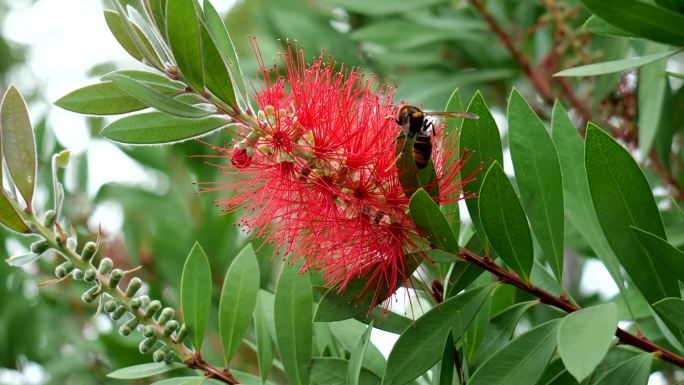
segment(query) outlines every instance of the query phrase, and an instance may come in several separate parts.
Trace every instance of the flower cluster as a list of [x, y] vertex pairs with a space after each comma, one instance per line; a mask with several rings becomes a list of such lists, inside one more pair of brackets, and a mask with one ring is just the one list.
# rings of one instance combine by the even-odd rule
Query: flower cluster
[[[235, 195], [221, 199], [220, 203], [228, 210], [246, 209], [239, 225], [263, 238], [290, 257], [290, 261], [303, 260], [303, 270], [313, 269], [321, 271], [327, 282], [342, 290], [352, 278], [366, 281], [366, 293], [373, 296], [373, 305], [381, 302], [401, 284], [407, 284], [413, 272], [409, 258], [422, 258], [419, 245], [424, 243], [408, 213], [409, 195], [402, 186], [396, 165], [398, 140], [401, 130], [394, 118], [398, 110], [393, 102], [394, 90], [377, 85], [373, 78], [355, 69], [338, 68], [322, 55], [307, 66], [302, 50], [289, 46], [279, 55], [283, 70], [268, 69], [259, 55], [258, 89], [254, 98], [258, 105], [257, 124], [242, 127], [238, 133], [240, 140], [232, 150], [231, 165], [222, 166], [221, 171], [230, 178], [206, 190], [235, 189]], [[434, 156], [442, 200], [460, 195], [461, 184], [455, 182], [462, 162], [443, 162], [449, 151], [436, 140]]]

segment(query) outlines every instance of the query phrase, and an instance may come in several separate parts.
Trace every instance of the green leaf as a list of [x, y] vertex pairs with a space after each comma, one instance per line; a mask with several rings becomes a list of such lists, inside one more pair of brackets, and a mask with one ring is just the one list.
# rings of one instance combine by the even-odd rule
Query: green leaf
[[485, 175], [479, 195], [479, 204], [480, 216], [485, 233], [490, 241], [493, 248], [509, 267], [515, 271], [524, 280], [528, 282], [534, 258], [532, 240], [525, 213], [511, 184], [499, 163], [495, 161]]
[[654, 54], [626, 59], [616, 60], [586, 65], [567, 69], [554, 74], [557, 77], [569, 77], [590, 76], [594, 76], [612, 73], [621, 72], [639, 67], [662, 60], [678, 52], [676, 51], [668, 51]]
[[[355, 350], [359, 342], [368, 328], [362, 323], [354, 319], [349, 319], [345, 320], [328, 323], [330, 333], [334, 338], [337, 345], [347, 352], [351, 353]], [[380, 377], [384, 373], [386, 366], [386, 361], [384, 356], [375, 345], [369, 344], [362, 359], [363, 366]]]
[[[469, 159], [463, 166], [461, 174], [464, 179], [470, 176], [476, 176], [473, 180], [464, 186], [464, 193], [479, 193], [483, 178], [483, 171], [488, 169], [494, 160], [503, 165], [503, 152], [499, 133], [496, 123], [487, 106], [481, 94], [477, 92], [473, 97], [466, 111], [479, 115], [479, 120], [468, 120], [464, 121], [460, 137], [461, 147], [468, 153]], [[479, 197], [474, 197], [466, 200], [468, 211], [482, 240], [486, 243], [485, 235], [482, 226], [478, 207]]]
[[248, 244], [233, 260], [226, 274], [221, 294], [219, 309], [219, 328], [226, 366], [229, 365], [243, 338], [251, 322], [260, 285], [260, 276], [259, 265], [255, 254], [252, 245]]
[[203, 49], [204, 75], [206, 86], [209, 90], [230, 106], [236, 106], [236, 96], [233, 88], [233, 84], [229, 70], [223, 58], [220, 53], [214, 40], [204, 24], [201, 24], [202, 41]]
[[202, 92], [204, 89], [201, 32], [201, 26], [196, 13], [196, 4], [195, 0], [172, 0], [167, 2], [166, 15], [166, 30], [168, 42], [179, 70], [186, 81], [196, 90]]
[[388, 312], [380, 306], [376, 306], [367, 317], [358, 314], [355, 319], [368, 325], [372, 322], [374, 322], [374, 328], [389, 332], [395, 334], [400, 334], [409, 326], [413, 324], [413, 319], [394, 313]]
[[677, 280], [670, 277], [669, 272], [654, 263], [642, 247], [631, 230], [630, 226], [636, 227], [665, 239], [663, 224], [650, 187], [643, 172], [628, 152], [613, 139], [597, 127], [590, 124], [587, 131], [585, 146], [585, 164], [591, 196], [595, 211], [602, 229], [611, 247], [625, 269], [648, 302], [653, 303], [665, 297], [680, 295]]
[[684, 31], [681, 27], [684, 23], [684, 16], [663, 8], [640, 1], [608, 0], [581, 0], [582, 4], [593, 14], [607, 21], [614, 26], [627, 32], [651, 40], [677, 46], [684, 46]]
[[327, 1], [351, 12], [358, 13], [365, 15], [370, 15], [377, 16], [404, 13], [409, 13], [409, 11], [426, 9], [437, 4], [448, 3], [448, 0], [425, 0], [418, 2], [411, 0], [375, 0], [371, 2], [363, 0], [327, 0]]
[[208, 31], [212, 38], [218, 50], [228, 66], [230, 72], [230, 76], [237, 86], [246, 104], [249, 100], [249, 96], [246, 90], [244, 79], [236, 52], [228, 31], [225, 26], [222, 19], [209, 0], [204, 0], [204, 18]]
[[415, 325], [406, 329], [398, 339], [389, 355], [382, 385], [391, 385], [404, 384], [417, 377], [432, 367], [441, 357], [441, 350], [434, 347], [442, 346], [450, 330], [457, 341], [472, 321], [491, 290], [494, 286], [487, 286], [468, 291], [446, 300], [424, 314], [415, 321]]
[[604, 20], [592, 14], [587, 20], [583, 26], [592, 33], [598, 35], [606, 35], [628, 37], [636, 37], [630, 33], [620, 29], [610, 24]]
[[[340, 358], [324, 357], [314, 357], [312, 360], [311, 379], [311, 383], [317, 385], [347, 385], [348, 361]], [[378, 376], [366, 369], [362, 368], [360, 374], [359, 383], [366, 385], [381, 385], [381, 380]]]
[[648, 381], [651, 369], [652, 355], [647, 353], [641, 353], [616, 365], [597, 380], [593, 385], [611, 385], [615, 384], [626, 385], [642, 385], [647, 383]]
[[453, 253], [458, 253], [459, 249], [457, 240], [449, 224], [437, 205], [431, 197], [421, 188], [416, 191], [411, 198], [409, 204], [411, 218], [422, 234], [436, 246], [446, 251]]
[[678, 298], [670, 297], [659, 301], [654, 304], [653, 303], [653, 307], [661, 318], [677, 326], [679, 329], [684, 330], [684, 300]]
[[454, 340], [452, 335], [449, 333], [445, 342], [442, 355], [440, 366], [438, 383], [436, 384], [443, 385], [454, 385], [454, 372], [455, 349], [456, 349]]
[[484, 362], [475, 372], [467, 385], [522, 385], [535, 384], [542, 375], [556, 348], [556, 330], [558, 326], [559, 320], [552, 320], [537, 326], [516, 338], [510, 342]]
[[308, 274], [298, 274], [297, 268], [285, 262], [276, 286], [274, 308], [276, 335], [278, 348], [286, 375], [291, 385], [308, 385], [311, 371], [312, 334], [313, 330], [312, 323], [312, 316], [313, 296]]
[[272, 345], [262, 299], [263, 294], [259, 293], [257, 296], [254, 312], [255, 334], [256, 338], [258, 363], [262, 382], [265, 382], [273, 364], [273, 354]]
[[621, 292], [625, 293], [622, 274], [620, 270], [620, 264], [602, 232], [591, 201], [591, 197], [585, 169], [583, 164], [577, 160], [584, 157], [584, 144], [577, 130], [560, 103], [554, 103], [552, 115], [552, 136], [557, 148], [562, 150], [558, 152], [563, 180], [565, 213], [569, 221], [589, 244], [598, 258], [603, 262]]
[[18, 255], [5, 259], [5, 262], [11, 266], [17, 267], [22, 266], [40, 258], [41, 254], [29, 253], [25, 253], [27, 254]]
[[154, 72], [139, 70], [118, 70], [109, 73], [102, 78], [106, 80], [109, 76], [123, 76], [144, 84], [166, 95], [175, 96], [185, 92], [186, 86], [184, 83], [173, 80], [162, 74]]
[[186, 260], [183, 270], [181, 281], [181, 289], [180, 293], [183, 318], [188, 328], [189, 334], [191, 337], [195, 351], [200, 352], [209, 316], [211, 306], [212, 288], [212, 283], [210, 265], [207, 257], [201, 246], [196, 242], [190, 252]]
[[227, 125], [229, 121], [224, 117], [211, 116], [203, 119], [183, 119], [159, 112], [150, 112], [125, 117], [111, 123], [102, 130], [101, 134], [107, 138], [116, 142], [127, 144], [161, 144], [172, 143], [202, 136]]
[[360, 378], [363, 361], [366, 350], [370, 341], [370, 336], [373, 328], [372, 321], [359, 340], [356, 346], [350, 355], [347, 376], [347, 385], [360, 385]]
[[530, 301], [528, 302], [520, 302], [494, 315], [491, 319], [479, 348], [471, 361], [471, 365], [478, 367], [510, 340], [520, 319], [525, 312], [538, 302]]
[[[143, 55], [130, 35], [125, 23], [121, 17], [117, 12], [109, 10], [105, 10], [104, 15], [106, 23], [110, 31], [122, 47], [134, 58], [139, 61], [143, 62]], [[143, 34], [141, 30], [139, 34]]]
[[[641, 157], [646, 160], [657, 135], [663, 109], [667, 84], [669, 80], [665, 74], [666, 66], [666, 60], [660, 60], [651, 63], [642, 67], [639, 72], [638, 91], [638, 140]], [[653, 43], [646, 43], [646, 53], [655, 52], [662, 53], [671, 47]]]
[[111, 115], [120, 114], [137, 111], [146, 108], [147, 106], [118, 87], [110, 82], [104, 82], [83, 87], [73, 91], [54, 102], [57, 106], [70, 111], [83, 114], [98, 115]]
[[684, 253], [669, 243], [664, 239], [650, 233], [634, 227], [632, 227], [632, 231], [636, 235], [637, 239], [650, 256], [650, 258], [658, 264], [663, 266], [665, 271], [669, 272], [669, 275], [684, 283]]
[[587, 308], [571, 313], [562, 319], [558, 328], [558, 347], [560, 356], [568, 371], [580, 382], [589, 376], [596, 368], [607, 353], [617, 328], [618, 316], [617, 306], [613, 302]]
[[213, 112], [208, 110], [202, 109], [175, 99], [142, 83], [128, 77], [122, 74], [109, 74], [102, 79], [111, 81], [125, 92], [139, 100], [145, 104], [172, 115], [187, 118], [201, 118], [212, 114]]
[[514, 89], [511, 94], [508, 106], [509, 140], [511, 155], [517, 182], [525, 209], [537, 240], [559, 283], [562, 282], [563, 268], [564, 209], [563, 202], [563, 192], [559, 159], [553, 142], [543, 123], [532, 110], [523, 97]]
[[0, 134], [2, 138], [2, 152], [5, 162], [13, 181], [26, 203], [28, 211], [32, 211], [32, 201], [35, 188], [35, 182], [37, 170], [37, 164], [34, 134], [30, 120], [26, 103], [18, 90], [12, 84], [5, 93], [0, 106]]
[[200, 377], [194, 376], [196, 377], [180, 377], [170, 378], [155, 382], [151, 385], [202, 385], [205, 381], [205, 377]]
[[165, 33], [166, 31], [165, 22], [166, 16], [165, 18], [166, 6], [167, 0], [145, 0], [144, 3], [151, 17], [159, 32], [165, 40]]
[[[22, 219], [20, 215], [19, 215], [7, 196], [3, 188], [0, 187], [0, 223], [10, 229], [20, 233], [29, 233], [30, 229]], [[5, 260], [11, 264], [9, 260]]]
[[132, 366], [113, 371], [107, 375], [108, 378], [119, 379], [136, 379], [149, 377], [186, 367], [183, 363], [172, 363], [168, 364], [164, 363], [150, 363], [148, 364], [144, 364]]

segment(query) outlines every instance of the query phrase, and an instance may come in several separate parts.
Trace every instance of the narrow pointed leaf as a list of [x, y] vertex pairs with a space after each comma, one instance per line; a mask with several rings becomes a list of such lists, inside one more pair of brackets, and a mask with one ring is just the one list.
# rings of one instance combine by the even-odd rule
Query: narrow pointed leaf
[[[668, 79], [665, 73], [667, 62], [665, 59], [659, 61], [655, 61], [642, 67], [639, 72], [638, 89], [638, 140], [640, 152], [642, 158], [647, 158], [650, 151], [657, 136], [663, 110]], [[646, 44], [645, 52], [649, 53], [653, 52], [660, 53], [669, 49], [670, 47], [650, 42]]]
[[475, 367], [479, 367], [482, 363], [496, 352], [510, 340], [520, 319], [526, 311], [537, 303], [531, 301], [518, 303], [500, 312], [492, 317], [479, 348], [470, 363]]
[[556, 348], [556, 330], [558, 326], [559, 320], [553, 320], [542, 324], [530, 330], [511, 341], [482, 364], [475, 372], [468, 383], [470, 385], [524, 385], [535, 384], [542, 375]]
[[112, 31], [119, 42], [129, 54], [140, 61], [158, 69], [163, 69], [163, 65], [150, 41], [143, 31], [129, 19], [124, 9], [119, 2], [114, 2], [117, 12], [105, 10], [105, 17], [111, 31]]
[[[350, 353], [354, 351], [358, 345], [364, 334], [368, 330], [367, 326], [356, 320], [352, 319], [334, 322], [328, 324], [331, 335], [335, 338], [336, 342], [341, 348]], [[368, 344], [365, 353], [362, 358], [362, 366], [381, 377], [384, 372], [386, 367], [386, 359], [376, 346], [372, 344]]]
[[187, 82], [196, 90], [200, 91], [204, 90], [201, 34], [200, 27], [200, 22], [196, 15], [196, 5], [195, 0], [168, 0], [166, 11], [166, 30], [168, 42], [179, 70]]
[[665, 271], [668, 271], [670, 275], [684, 283], [684, 253], [672, 245], [662, 238], [650, 233], [634, 227], [631, 228], [633, 232], [642, 246], [650, 256], [650, 258], [658, 264], [663, 266]]
[[665, 320], [674, 324], [680, 329], [684, 332], [684, 300], [677, 298], [669, 297], [671, 298], [666, 298], [655, 303], [653, 306], [657, 313]]
[[214, 94], [227, 104], [232, 106], [236, 106], [236, 98], [230, 73], [227, 66], [206, 26], [201, 24], [204, 70], [204, 77], [207, 88]]
[[455, 343], [452, 336], [450, 332], [444, 345], [440, 367], [438, 385], [454, 385], [454, 374], [455, 370], [454, 366], [455, 354]]
[[313, 296], [310, 281], [307, 274], [298, 274], [298, 269], [286, 262], [283, 267], [276, 286], [274, 307], [275, 325], [277, 343], [284, 369], [291, 385], [308, 385], [311, 372], [312, 332], [312, 316]]
[[483, 229], [493, 248], [506, 264], [525, 280], [529, 281], [530, 274], [534, 260], [532, 240], [526, 217], [519, 200], [511, 184], [499, 163], [495, 162], [486, 173], [479, 195], [479, 208]]
[[117, 379], [136, 379], [149, 377], [186, 367], [183, 363], [172, 363], [168, 364], [164, 363], [150, 363], [148, 364], [144, 364], [132, 366], [113, 371], [107, 375], [108, 378]]
[[161, 144], [177, 142], [201, 136], [228, 125], [229, 121], [225, 117], [212, 116], [200, 119], [183, 119], [159, 112], [149, 112], [125, 117], [111, 123], [101, 131], [102, 135], [113, 141], [126, 144]]
[[14, 207], [10, 202], [4, 190], [0, 186], [0, 223], [10, 229], [16, 231], [20, 233], [26, 233], [31, 232], [29, 228], [17, 212]]
[[[348, 361], [340, 358], [326, 357], [314, 357], [312, 361], [311, 383], [315, 385], [348, 385], [347, 381]], [[366, 369], [362, 368], [360, 374], [359, 383], [366, 385], [380, 385], [381, 381], [380, 377]]]
[[556, 149], [544, 125], [521, 95], [514, 89], [511, 94], [508, 106], [509, 139], [511, 156], [521, 197], [532, 228], [545, 257], [551, 266], [558, 282], [562, 282], [563, 270], [564, 209], [563, 202], [563, 191], [559, 161]]
[[183, 319], [187, 326], [194, 347], [197, 352], [201, 351], [202, 341], [203, 341], [211, 307], [212, 289], [212, 285], [210, 265], [207, 257], [200, 245], [195, 243], [186, 260], [183, 270], [181, 281], [181, 307], [183, 314]]
[[425, 190], [419, 189], [412, 196], [409, 203], [411, 218], [424, 236], [425, 236], [434, 244], [438, 247], [446, 251], [453, 253], [458, 253], [458, 242], [450, 226], [439, 207]]
[[618, 317], [617, 306], [611, 303], [586, 308], [568, 315], [561, 320], [558, 330], [558, 347], [560, 356], [567, 369], [580, 383], [591, 374], [603, 359], [609, 348], [617, 328]]
[[684, 31], [681, 27], [684, 23], [684, 16], [661, 7], [640, 1], [608, 0], [581, 0], [582, 4], [593, 14], [609, 22], [616, 27], [632, 34], [654, 41], [681, 47], [684, 46]]
[[[503, 153], [499, 131], [495, 121], [488, 108], [481, 94], [477, 92], [473, 97], [466, 111], [479, 115], [479, 120], [464, 120], [460, 137], [461, 148], [469, 153], [470, 158], [464, 165], [461, 174], [463, 178], [474, 175], [475, 179], [463, 187], [466, 193], [479, 193], [484, 177], [484, 173], [494, 161], [503, 164]], [[477, 230], [484, 242], [485, 236], [481, 223], [478, 205], [479, 197], [475, 197], [466, 200], [468, 211]]]
[[360, 382], [360, 378], [364, 356], [370, 342], [370, 337], [373, 327], [372, 323], [370, 324], [359, 340], [356, 346], [350, 355], [347, 376], [347, 385], [356, 385], [363, 384]]
[[577, 160], [584, 157], [584, 144], [577, 130], [560, 103], [555, 103], [552, 115], [552, 136], [557, 148], [562, 150], [558, 152], [562, 173], [563, 182], [565, 214], [569, 221], [589, 244], [598, 258], [603, 262], [621, 292], [625, 292], [624, 282], [620, 268], [620, 264], [602, 232], [591, 201], [591, 197], [585, 169], [583, 164]]
[[27, 208], [31, 211], [37, 170], [35, 139], [26, 104], [22, 96], [14, 86], [10, 86], [3, 97], [0, 107], [0, 125], [2, 140], [2, 153], [8, 169], [14, 183], [27, 204]]
[[615, 384], [626, 385], [645, 385], [648, 381], [651, 369], [652, 355], [647, 353], [642, 353], [620, 363], [607, 372], [596, 381], [593, 385], [611, 385]]
[[558, 72], [553, 76], [562, 77], [594, 76], [625, 71], [641, 67], [642, 66], [659, 61], [676, 53], [678, 51], [668, 51], [642, 56], [625, 59], [609, 61], [571, 68]]
[[101, 78], [105, 80], [110, 76], [123, 76], [144, 84], [167, 95], [174, 96], [185, 92], [186, 86], [184, 83], [170, 79], [166, 76], [156, 72], [140, 70], [118, 70], [109, 73]]
[[101, 83], [90, 85], [77, 89], [55, 101], [54, 104], [64, 109], [82, 114], [99, 115], [114, 115], [137, 111], [146, 108], [146, 105], [130, 95], [117, 86], [110, 82]]
[[653, 261], [639, 243], [630, 226], [636, 227], [660, 237], [665, 238], [663, 224], [650, 187], [643, 172], [627, 151], [608, 135], [595, 126], [590, 125], [587, 131], [585, 147], [585, 164], [592, 201], [601, 227], [611, 247], [625, 269], [648, 302], [653, 303], [665, 297], [680, 295], [677, 280], [667, 271]]
[[260, 283], [259, 265], [251, 244], [248, 244], [233, 260], [226, 274], [222, 290], [219, 307], [219, 328], [226, 366], [229, 365], [251, 323]]
[[406, 329], [396, 342], [388, 358], [387, 365], [383, 380], [383, 385], [393, 385], [404, 384], [417, 377], [432, 367], [441, 357], [441, 349], [435, 349], [436, 346], [442, 346], [451, 329], [455, 340], [459, 339], [472, 321], [491, 290], [493, 286], [487, 286], [468, 291], [448, 299], [421, 316], [415, 321], [415, 325]]
[[160, 111], [165, 112], [171, 115], [187, 118], [202, 118], [212, 114], [213, 112], [187, 104], [173, 98], [142, 83], [128, 77], [122, 74], [109, 74], [104, 79], [110, 81], [127, 93], [147, 105], [155, 108]]
[[258, 294], [255, 306], [254, 315], [255, 330], [258, 362], [262, 382], [266, 382], [271, 368], [273, 364], [273, 350], [265, 314], [264, 307], [262, 301], [262, 294]]
[[[459, 161], [461, 156], [459, 144], [460, 133], [464, 118], [447, 118], [445, 120], [447, 124], [446, 129], [442, 134], [444, 137], [445, 147], [456, 151], [448, 152], [446, 161], [448, 165]], [[459, 202], [455, 200], [459, 196], [449, 196], [446, 198], [455, 202], [441, 205], [440, 209], [449, 222], [453, 233], [457, 236], [460, 232], [460, 221]], [[457, 87], [450, 97], [445, 107], [445, 111], [456, 112], [461, 112], [463, 109], [460, 92]], [[453, 183], [459, 183], [460, 178], [452, 182]]]
[[152, 19], [158, 30], [162, 35], [164, 39], [166, 30], [165, 25], [165, 18], [166, 6], [167, 0], [145, 0], [145, 5]]
[[11, 266], [16, 266], [14, 267], [22, 266], [40, 258], [41, 254], [29, 253], [25, 253], [27, 254], [17, 255], [6, 259], [5, 262]]
[[125, 23], [117, 12], [108, 10], [104, 10], [104, 15], [107, 26], [112, 34], [123, 48], [134, 58], [139, 61], [143, 61], [143, 55], [130, 35], [128, 30], [125, 25]]

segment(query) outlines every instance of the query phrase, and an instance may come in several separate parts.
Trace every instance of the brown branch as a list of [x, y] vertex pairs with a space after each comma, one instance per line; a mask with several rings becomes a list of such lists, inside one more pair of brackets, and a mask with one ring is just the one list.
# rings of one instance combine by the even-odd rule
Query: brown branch
[[223, 382], [227, 384], [240, 384], [239, 380], [232, 375], [228, 369], [221, 370], [214, 366], [206, 362], [200, 354], [196, 352], [193, 357], [189, 360], [185, 362], [186, 366], [191, 369], [197, 369], [202, 370], [207, 378], [212, 378]]
[[[501, 281], [514, 286], [536, 297], [542, 302], [555, 307], [569, 313], [582, 309], [567, 298], [554, 295], [540, 288], [529, 282], [525, 282], [516, 274], [496, 264], [491, 258], [487, 258], [480, 256], [469, 250], [462, 248], [458, 256], [467, 262], [472, 263], [493, 274]], [[617, 328], [615, 334], [621, 343], [633, 346], [649, 353], [656, 353], [656, 356], [681, 368], [684, 368], [684, 357], [678, 355], [658, 345], [642, 336], [635, 335], [621, 328]]]

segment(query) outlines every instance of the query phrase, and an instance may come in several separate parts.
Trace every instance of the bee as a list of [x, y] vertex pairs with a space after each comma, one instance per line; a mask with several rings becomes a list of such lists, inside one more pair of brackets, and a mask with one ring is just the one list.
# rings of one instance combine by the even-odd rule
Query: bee
[[433, 138], [435, 134], [435, 129], [434, 122], [426, 117], [429, 116], [439, 116], [455, 118], [479, 119], [478, 115], [467, 112], [426, 112], [415, 106], [407, 104], [400, 104], [397, 115], [394, 119], [398, 125], [402, 126], [402, 131], [406, 141], [413, 140], [413, 158], [417, 169], [420, 170], [427, 166], [432, 156]]

